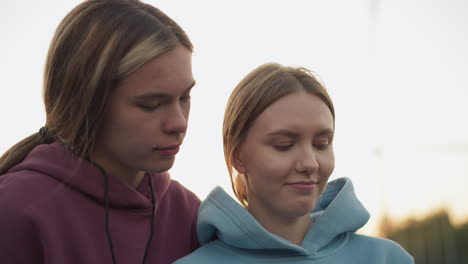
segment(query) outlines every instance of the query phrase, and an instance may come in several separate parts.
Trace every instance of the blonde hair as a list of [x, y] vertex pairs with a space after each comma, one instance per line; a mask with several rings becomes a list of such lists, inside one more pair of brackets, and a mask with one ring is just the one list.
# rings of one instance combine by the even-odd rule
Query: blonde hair
[[241, 81], [235, 88], [229, 98], [225, 110], [222, 134], [223, 138], [224, 153], [225, 159], [234, 193], [243, 206], [248, 206], [246, 175], [237, 172], [234, 165], [236, 161], [236, 157], [240, 145], [244, 140], [252, 124], [263, 111], [274, 102], [288, 94], [300, 91], [305, 91], [316, 95], [324, 101], [330, 110], [335, 121], [335, 113], [332, 101], [324, 86], [310, 70], [304, 68], [286, 67], [276, 63], [268, 63], [258, 67], [252, 71], [245, 77]]
[[9, 149], [0, 159], [0, 175], [5, 173], [15, 165], [22, 161], [31, 150], [38, 145], [59, 140], [70, 150], [82, 157], [88, 156], [93, 149], [96, 132], [103, 116], [103, 111], [113, 88], [121, 80], [155, 57], [172, 49], [179, 43], [192, 52], [193, 46], [187, 35], [178, 24], [157, 8], [137, 0], [87, 0], [74, 8], [61, 22], [56, 31], [48, 51], [44, 75], [44, 99], [46, 114], [46, 128], [24, 139]]

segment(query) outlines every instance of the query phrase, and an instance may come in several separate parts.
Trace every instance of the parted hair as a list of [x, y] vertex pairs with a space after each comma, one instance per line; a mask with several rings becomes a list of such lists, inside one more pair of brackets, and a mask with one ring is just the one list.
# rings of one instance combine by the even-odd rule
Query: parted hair
[[273, 103], [283, 97], [294, 92], [303, 91], [316, 95], [323, 100], [330, 110], [335, 121], [335, 110], [331, 99], [325, 87], [314, 73], [307, 69], [302, 67], [289, 67], [281, 65], [277, 63], [267, 63], [258, 67], [245, 76], [235, 88], [229, 98], [225, 110], [222, 132], [225, 161], [229, 172], [231, 183], [234, 193], [239, 201], [244, 206], [248, 207], [247, 194], [247, 176], [236, 171], [235, 164], [240, 146], [244, 140], [252, 124], [265, 109]]
[[19, 142], [4, 153], [0, 158], [0, 176], [23, 160], [32, 149], [41, 144], [61, 141], [69, 150], [82, 157], [89, 156], [94, 147], [96, 134], [102, 119], [105, 107], [111, 93], [119, 81], [135, 71], [151, 59], [172, 49], [177, 45], [184, 45], [188, 50], [193, 51], [192, 43], [182, 28], [173, 20], [157, 8], [138, 0], [87, 0], [78, 5], [65, 16], [56, 30], [48, 51], [44, 73], [43, 94], [46, 116], [46, 123], [44, 128]]

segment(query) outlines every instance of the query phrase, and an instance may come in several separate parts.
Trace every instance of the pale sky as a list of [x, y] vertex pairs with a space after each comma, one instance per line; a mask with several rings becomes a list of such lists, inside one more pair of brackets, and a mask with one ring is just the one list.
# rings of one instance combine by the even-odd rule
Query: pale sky
[[[318, 74], [329, 90], [337, 111], [335, 144], [336, 168], [332, 178], [349, 177], [353, 180], [357, 194], [372, 215], [371, 221], [363, 231], [371, 234], [384, 209], [399, 219], [411, 215], [424, 215], [434, 208], [447, 206], [457, 222], [468, 218], [468, 200], [464, 191], [468, 183], [468, 106], [465, 102], [468, 96], [468, 0], [320, 0], [286, 1], [248, 0], [228, 1], [202, 0], [196, 1], [148, 0], [173, 18], [185, 29], [195, 45], [193, 69], [197, 84], [192, 93], [192, 106], [188, 134], [171, 172], [172, 177], [191, 189], [202, 199], [218, 184], [232, 194], [222, 150], [221, 130], [224, 108], [229, 94], [242, 77], [258, 65], [272, 61], [286, 65], [307, 67]], [[0, 95], [0, 121], [3, 127], [0, 142], [0, 153], [6, 151], [10, 146], [39, 129], [46, 122], [41, 92], [43, 68], [48, 47], [54, 31], [65, 14], [81, 1], [69, 0], [16, 1], [8, 0], [3, 2], [0, 11], [0, 71], [2, 75]]]

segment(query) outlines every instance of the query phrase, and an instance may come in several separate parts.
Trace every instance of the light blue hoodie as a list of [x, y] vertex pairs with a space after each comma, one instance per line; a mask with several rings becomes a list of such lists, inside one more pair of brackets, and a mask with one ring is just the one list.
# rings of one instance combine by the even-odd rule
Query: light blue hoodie
[[415, 263], [413, 258], [398, 244], [390, 240], [356, 234], [355, 231], [362, 227], [369, 219], [369, 214], [355, 195], [351, 181], [347, 178], [340, 178], [329, 183], [311, 215], [313, 223], [300, 246], [269, 232], [258, 223], [253, 216], [220, 187], [216, 187], [201, 205], [197, 227], [199, 240], [203, 246], [191, 254], [179, 260], [175, 264], [246, 263], [307, 263], [334, 264], [338, 263], [407, 264]]

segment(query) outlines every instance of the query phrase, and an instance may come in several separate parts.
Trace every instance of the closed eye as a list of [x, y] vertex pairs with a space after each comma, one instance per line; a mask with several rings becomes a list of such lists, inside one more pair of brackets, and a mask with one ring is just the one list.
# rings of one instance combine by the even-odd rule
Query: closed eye
[[182, 96], [180, 100], [183, 102], [189, 102], [191, 100], [191, 96], [189, 95], [185, 95], [187, 96]]
[[289, 144], [287, 145], [273, 145], [273, 147], [275, 150], [282, 151], [286, 151], [290, 150], [293, 146], [293, 144]]
[[139, 107], [145, 111], [149, 112], [153, 111], [157, 109], [161, 106], [161, 103], [157, 103], [159, 104], [151, 105], [139, 105]]
[[324, 150], [329, 148], [331, 144], [328, 142], [324, 143], [313, 144], [315, 145], [313, 146], [319, 150]]

